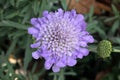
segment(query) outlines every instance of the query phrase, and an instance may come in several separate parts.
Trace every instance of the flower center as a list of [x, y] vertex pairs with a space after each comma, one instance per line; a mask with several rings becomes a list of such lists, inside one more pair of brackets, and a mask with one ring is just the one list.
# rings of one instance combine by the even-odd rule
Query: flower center
[[78, 43], [78, 36], [76, 28], [71, 24], [69, 23], [71, 22], [65, 21], [63, 18], [60, 22], [56, 21], [49, 23], [44, 29], [45, 34], [44, 35], [43, 39], [43, 43], [47, 45], [48, 50], [52, 51], [53, 53], [59, 55], [57, 56], [62, 56], [64, 54], [71, 56], [72, 54], [71, 50], [72, 52], [74, 48], [74, 46], [75, 48]]

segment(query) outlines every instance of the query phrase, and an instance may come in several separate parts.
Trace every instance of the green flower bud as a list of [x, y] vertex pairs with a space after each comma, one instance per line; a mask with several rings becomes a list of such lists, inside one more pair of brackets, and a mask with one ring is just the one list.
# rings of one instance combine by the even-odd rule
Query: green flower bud
[[97, 48], [98, 54], [99, 56], [103, 58], [110, 57], [110, 55], [112, 51], [112, 45], [110, 41], [106, 40], [101, 40], [103, 41], [99, 41], [101, 42], [99, 43]]

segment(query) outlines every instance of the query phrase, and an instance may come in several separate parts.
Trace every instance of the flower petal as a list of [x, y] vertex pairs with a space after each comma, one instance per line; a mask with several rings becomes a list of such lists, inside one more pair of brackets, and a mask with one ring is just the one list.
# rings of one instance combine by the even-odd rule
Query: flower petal
[[37, 18], [32, 18], [31, 21], [32, 26], [33, 25], [36, 24]]
[[59, 7], [58, 12], [60, 15], [61, 17], [63, 14], [63, 10], [60, 8]]
[[85, 48], [80, 48], [79, 52], [85, 56], [87, 56], [89, 54], [89, 50]]
[[63, 67], [67, 66], [64, 64], [66, 63], [61, 62], [63, 61], [58, 61], [56, 64], [56, 66]]
[[70, 12], [65, 12], [64, 14], [64, 18], [67, 19], [69, 18], [70, 14]]
[[31, 44], [31, 48], [36, 48], [40, 46], [40, 42], [36, 42], [38, 43]]
[[74, 17], [76, 16], [76, 12], [73, 8], [73, 10], [71, 10], [71, 16]]
[[80, 41], [79, 43], [81, 47], [87, 47], [87, 43], [84, 41]]
[[31, 20], [31, 24], [38, 29], [42, 26], [41, 25], [38, 20], [38, 18], [32, 18]]
[[83, 55], [80, 53], [78, 53], [77, 57], [81, 59], [83, 58]]
[[83, 21], [84, 20], [84, 16], [82, 14], [78, 14], [76, 18], [76, 21]]
[[94, 41], [93, 37], [89, 35], [85, 36], [84, 35], [83, 40], [84, 40], [90, 43], [93, 43]]
[[67, 60], [67, 65], [70, 66], [74, 66], [77, 62], [75, 59], [69, 58]]
[[48, 11], [46, 9], [43, 13], [43, 15], [45, 18], [48, 14]]
[[28, 29], [28, 33], [30, 34], [34, 34], [38, 33], [38, 30], [36, 28], [32, 27], [31, 27], [29, 28]]
[[49, 70], [53, 64], [53, 62], [51, 58], [50, 57], [45, 61], [45, 65], [44, 63], [46, 69], [48, 69]]
[[40, 55], [41, 54], [37, 51], [33, 52], [32, 53], [32, 57], [35, 59], [39, 59]]
[[52, 68], [53, 72], [59, 72], [60, 70], [61, 69], [57, 66], [55, 64]]

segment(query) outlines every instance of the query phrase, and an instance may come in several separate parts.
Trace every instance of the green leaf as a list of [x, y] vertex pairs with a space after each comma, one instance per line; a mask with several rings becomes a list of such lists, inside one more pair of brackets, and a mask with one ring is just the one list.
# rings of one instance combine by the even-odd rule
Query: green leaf
[[118, 28], [119, 28], [120, 25], [119, 24], [120, 21], [118, 20], [116, 20], [112, 26], [109, 32], [107, 33], [111, 36], [113, 36]]
[[33, 78], [33, 74], [30, 72], [29, 71], [28, 76], [29, 80], [35, 80]]
[[22, 4], [26, 3], [29, 4], [28, 1], [30, 0], [16, 0], [16, 4], [15, 4], [18, 9], [20, 7], [25, 5]]
[[[47, 71], [43, 68], [42, 68], [39, 73], [35, 74], [38, 76], [41, 76]], [[57, 73], [56, 72], [56, 74], [57, 74]]]
[[9, 37], [14, 39], [24, 35], [26, 34], [26, 31], [19, 30], [19, 31], [14, 32], [8, 35]]
[[67, 10], [67, 3], [66, 2], [68, 1], [64, 0], [61, 0], [61, 3], [64, 10]]
[[67, 72], [63, 74], [71, 76], [69, 75], [74, 76], [78, 75], [74, 72]]
[[24, 64], [24, 69], [26, 70], [30, 61], [31, 61], [32, 57], [31, 55], [32, 55], [30, 47], [30, 43], [31, 39], [29, 35], [27, 40], [25, 53]]
[[3, 74], [4, 68], [1, 68], [0, 71], [0, 77], [1, 75], [0, 80], [4, 75]]
[[87, 27], [87, 31], [91, 33], [91, 34], [96, 32], [95, 27], [97, 27], [98, 22], [97, 21], [93, 21], [89, 23], [88, 23]]
[[48, 0], [41, 0], [40, 2], [39, 13], [39, 17], [43, 16], [42, 15], [42, 13], [44, 10], [48, 10], [48, 12], [51, 8], [52, 7], [50, 3], [52, 3], [47, 1]]
[[94, 10], [94, 6], [91, 6], [90, 11], [88, 15], [89, 19], [88, 22], [92, 22], [93, 18]]
[[22, 24], [20, 24], [16, 22], [5, 20], [1, 22], [0, 21], [0, 26], [6, 26], [15, 28], [25, 30], [27, 30], [27, 26]]
[[4, 16], [3, 17], [4, 12], [3, 14], [4, 10], [0, 8], [0, 20], [3, 20]]
[[29, 4], [24, 7], [23, 8], [20, 13], [22, 14], [28, 11], [31, 7], [31, 5]]
[[107, 39], [107, 37], [105, 31], [98, 26], [94, 28], [96, 29], [96, 30], [99, 34], [102, 39]]
[[120, 37], [113, 37], [112, 36], [111, 41], [120, 45]]
[[15, 0], [9, 0], [11, 5], [14, 6], [15, 6]]
[[116, 43], [120, 44], [120, 38], [115, 38]]
[[31, 10], [27, 12], [29, 13], [26, 13], [24, 18], [22, 22], [24, 24], [26, 22], [27, 22], [31, 15], [31, 11]]
[[115, 15], [118, 16], [119, 14], [119, 13], [116, 7], [112, 4], [112, 9]]
[[33, 80], [39, 80], [39, 76], [37, 75], [33, 75]]
[[8, 9], [11, 5], [10, 5], [9, 1], [6, 1], [3, 6], [4, 9]]
[[45, 6], [48, 6], [46, 4], [46, 0], [41, 0], [40, 3], [39, 16], [40, 18], [42, 16], [42, 12], [45, 10]]
[[39, 9], [40, 1], [36, 0], [34, 0], [34, 1], [32, 5], [33, 10], [35, 15], [37, 15], [39, 11]]
[[114, 17], [107, 18], [103, 21], [105, 22], [109, 22], [114, 20], [118, 18], [118, 16], [112, 16]]
[[13, 12], [10, 14], [6, 16], [5, 15], [5, 19], [9, 19], [13, 18], [18, 15], [18, 12], [14, 11], [16, 12]]
[[33, 74], [36, 68], [37, 64], [36, 62], [33, 66], [32, 71]]
[[16, 45], [18, 39], [14, 39], [11, 44], [7, 52], [6, 53], [7, 58], [12, 52], [12, 50], [13, 52]]

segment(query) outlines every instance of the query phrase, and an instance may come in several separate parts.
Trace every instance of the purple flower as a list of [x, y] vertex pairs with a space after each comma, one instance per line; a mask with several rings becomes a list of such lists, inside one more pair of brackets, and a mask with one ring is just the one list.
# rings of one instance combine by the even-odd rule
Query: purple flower
[[40, 59], [38, 58], [43, 57], [45, 60], [45, 67], [46, 69], [50, 69], [52, 67], [53, 72], [57, 72], [62, 68], [66, 66], [73, 66], [77, 63], [76, 59], [78, 58], [82, 59], [84, 55], [85, 56], [87, 56], [89, 54], [89, 50], [85, 47], [87, 47], [87, 43], [93, 43], [94, 41], [93, 37], [86, 31], [86, 25], [87, 25], [84, 19], [84, 16], [80, 14], [76, 14], [76, 12], [75, 10], [67, 11], [64, 12], [62, 9], [57, 9], [59, 10], [55, 12], [51, 12], [45, 11], [43, 13], [43, 17], [41, 18], [32, 18], [31, 21], [32, 27], [28, 28], [28, 33], [32, 35], [35, 39], [35, 43], [33, 44], [31, 44], [31, 48], [37, 48], [37, 50], [31, 54], [34, 59]]

